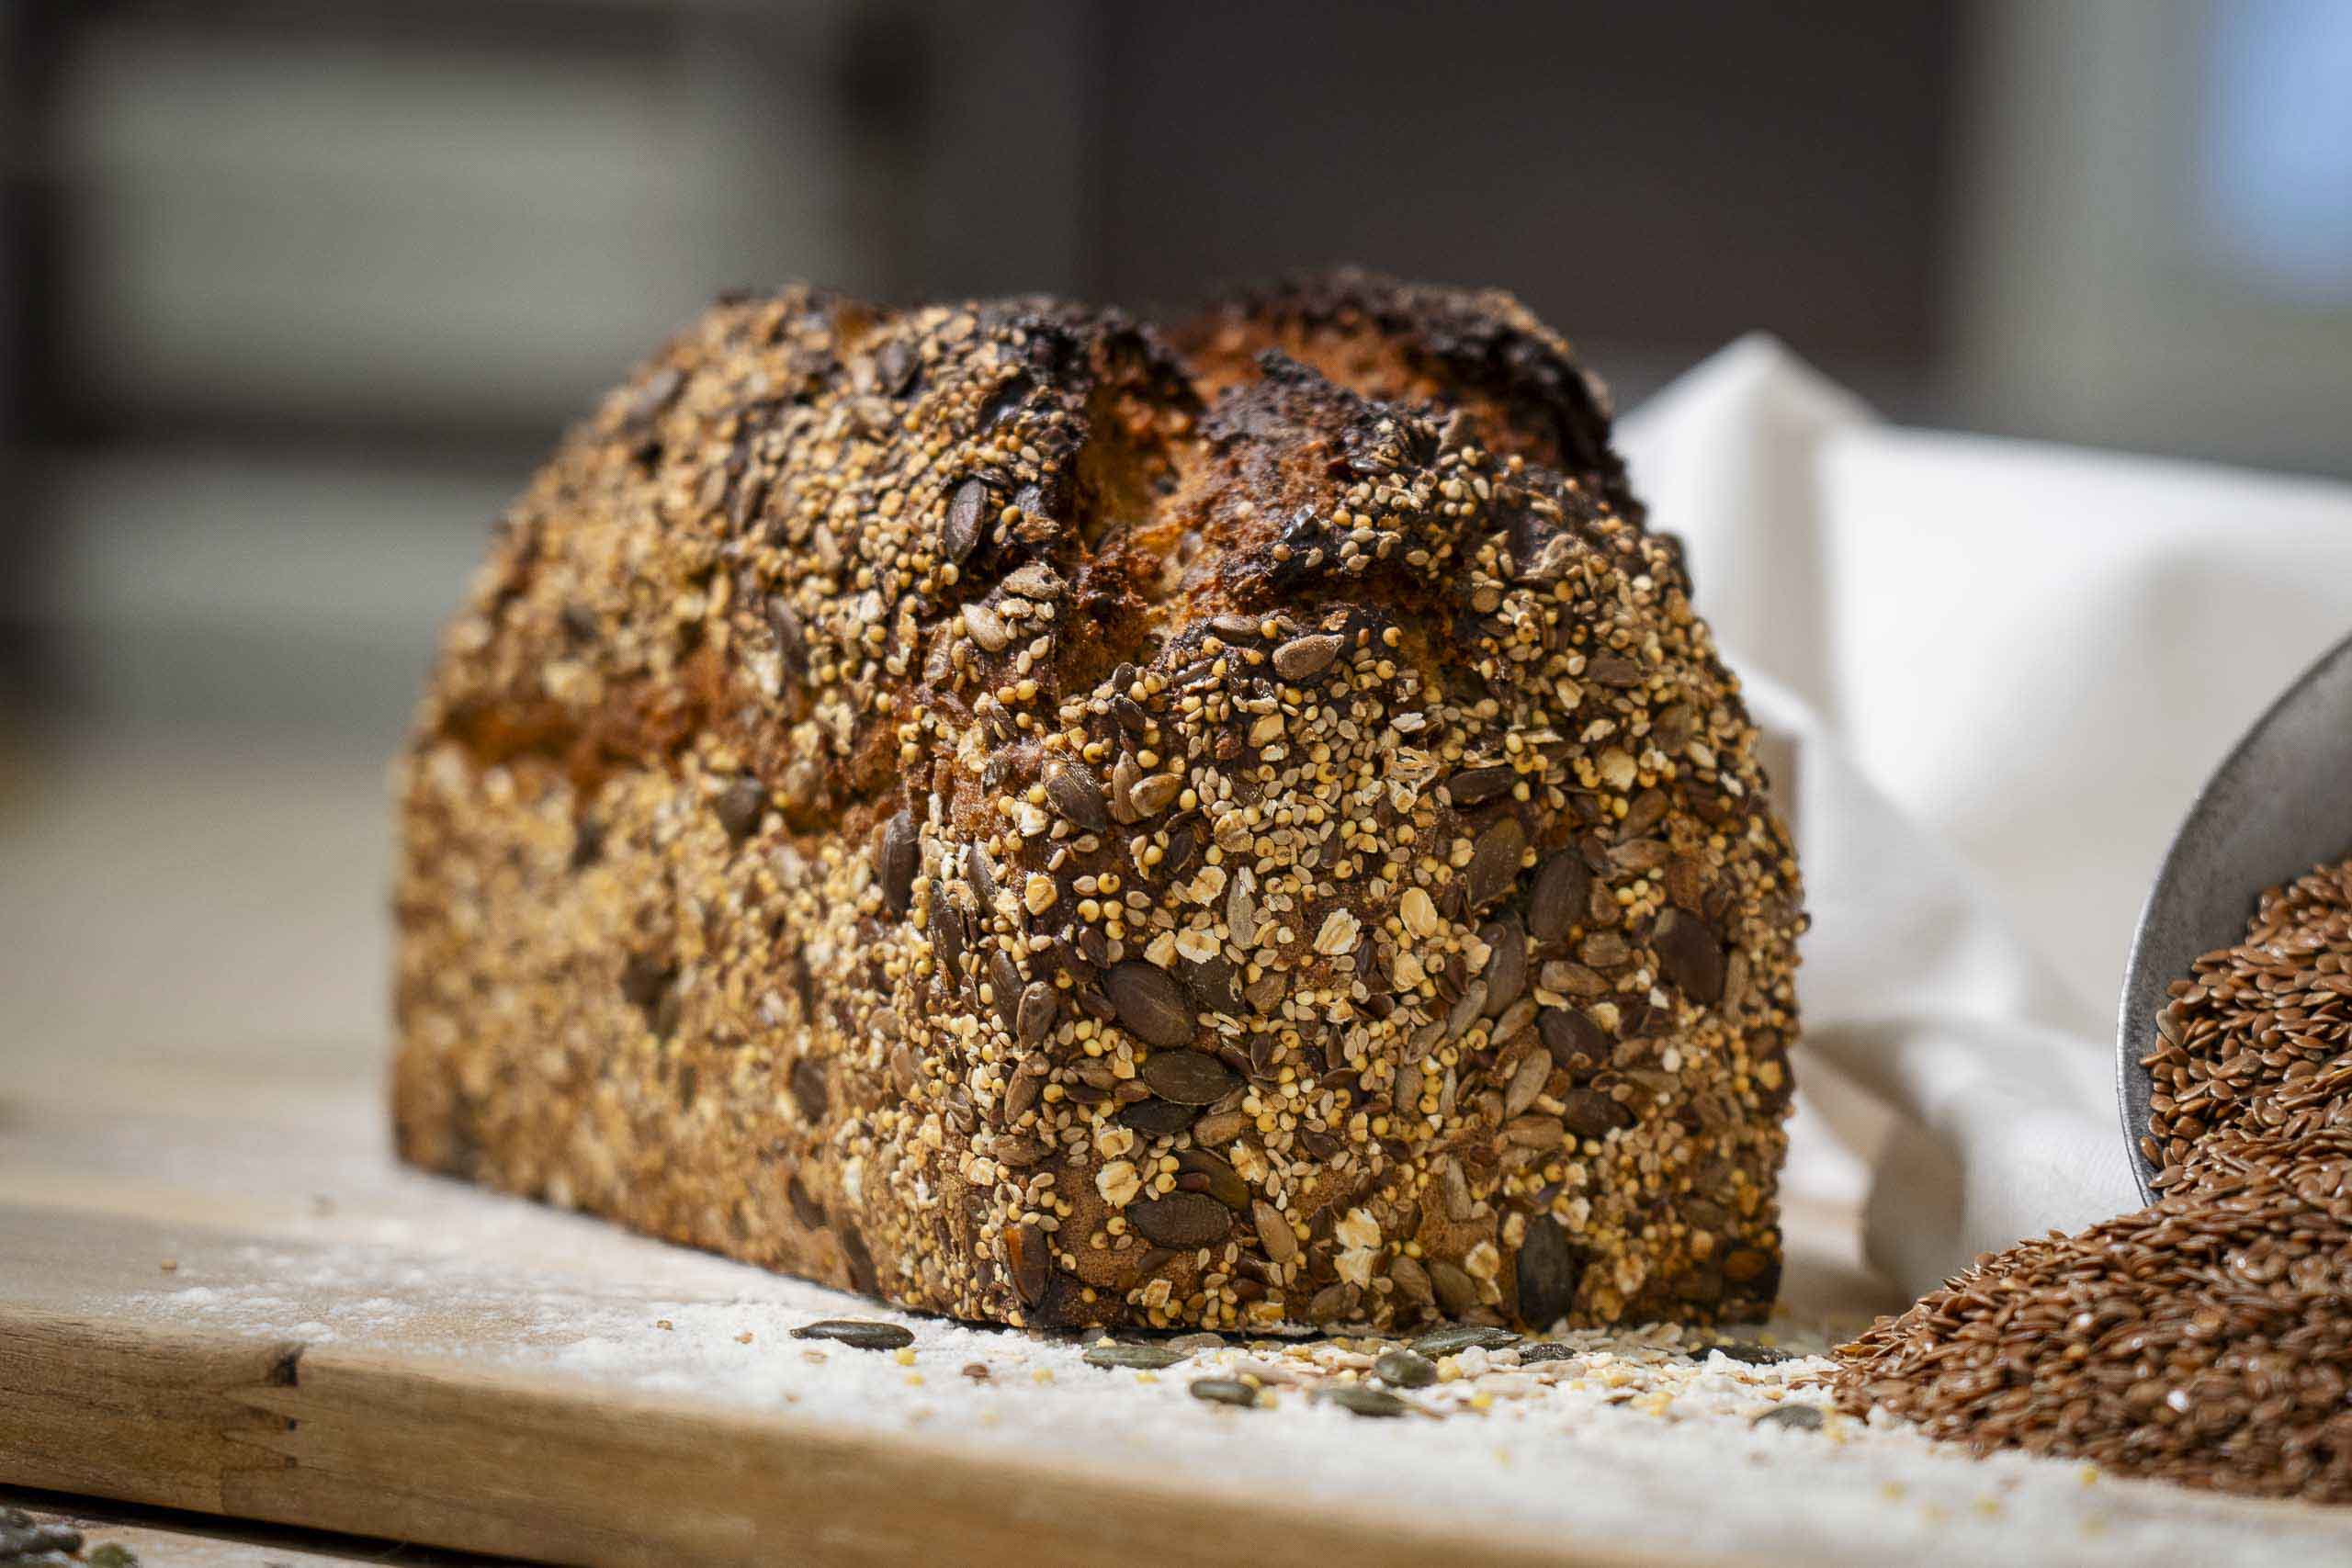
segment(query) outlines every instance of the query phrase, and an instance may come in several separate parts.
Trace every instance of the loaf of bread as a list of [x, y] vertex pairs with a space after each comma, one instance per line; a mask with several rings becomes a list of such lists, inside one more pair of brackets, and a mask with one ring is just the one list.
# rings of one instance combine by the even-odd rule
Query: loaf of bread
[[442, 652], [399, 777], [397, 1142], [408, 1160], [910, 1307], [1012, 1325], [1236, 1327], [1751, 1319], [1773, 1299], [1801, 888], [1736, 691], [1695, 614], [1676, 541], [1644, 530], [1596, 384], [1516, 301], [1341, 274], [1247, 294], [1164, 328], [1043, 298], [892, 310], [807, 288], [720, 303], [575, 430], [514, 507]]

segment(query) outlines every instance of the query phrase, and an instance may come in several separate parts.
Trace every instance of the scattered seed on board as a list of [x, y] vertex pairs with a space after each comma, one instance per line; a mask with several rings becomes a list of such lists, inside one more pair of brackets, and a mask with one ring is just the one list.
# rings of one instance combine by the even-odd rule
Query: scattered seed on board
[[1426, 1357], [1411, 1350], [1399, 1348], [1385, 1351], [1376, 1359], [1372, 1370], [1374, 1376], [1394, 1387], [1419, 1388], [1429, 1386], [1437, 1382], [1439, 1374], [1436, 1365]]
[[1401, 1416], [1413, 1408], [1406, 1401], [1390, 1393], [1356, 1384], [1340, 1384], [1319, 1390], [1317, 1397], [1340, 1406], [1359, 1416], [1384, 1418]]
[[21, 1524], [12, 1522], [0, 1527], [0, 1562], [45, 1562], [49, 1561], [70, 1561], [73, 1554], [79, 1551], [85, 1540], [79, 1530], [62, 1524], [35, 1522], [28, 1516]]
[[1083, 1352], [1082, 1359], [1089, 1365], [1103, 1369], [1158, 1371], [1178, 1364], [1188, 1358], [1189, 1353], [1166, 1344], [1112, 1344], [1091, 1346]]
[[822, 1320], [795, 1328], [790, 1332], [794, 1338], [831, 1340], [854, 1348], [879, 1350], [894, 1349], [911, 1345], [916, 1337], [911, 1331], [901, 1325], [870, 1320], [832, 1319]]
[[1192, 1397], [1201, 1401], [1240, 1408], [1254, 1408], [1258, 1403], [1258, 1391], [1250, 1384], [1241, 1380], [1222, 1378], [1202, 1378], [1190, 1382], [1189, 1389]]
[[1750, 1425], [1758, 1427], [1770, 1426], [1800, 1430], [1818, 1430], [1823, 1427], [1825, 1419], [1821, 1409], [1810, 1404], [1783, 1404], [1757, 1417]]
[[1493, 1326], [1461, 1325], [1442, 1328], [1422, 1336], [1411, 1342], [1411, 1349], [1423, 1356], [1434, 1359], [1455, 1354], [1473, 1348], [1497, 1349], [1520, 1343], [1522, 1337], [1510, 1330]]

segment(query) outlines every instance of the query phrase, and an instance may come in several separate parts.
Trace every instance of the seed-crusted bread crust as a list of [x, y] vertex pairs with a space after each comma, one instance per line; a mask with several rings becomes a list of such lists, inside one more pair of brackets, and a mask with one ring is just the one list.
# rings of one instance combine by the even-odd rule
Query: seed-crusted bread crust
[[515, 507], [444, 649], [401, 772], [396, 1134], [407, 1159], [910, 1306], [1014, 1324], [1243, 1326], [1459, 1318], [1549, 1324], [1756, 1317], [1774, 1295], [1800, 886], [1736, 690], [1695, 615], [1675, 542], [1645, 532], [1608, 441], [1606, 404], [1561, 344], [1512, 300], [1339, 274], [1240, 297], [1167, 331], [1046, 299], [888, 310], [807, 288], [720, 304], [575, 430]]

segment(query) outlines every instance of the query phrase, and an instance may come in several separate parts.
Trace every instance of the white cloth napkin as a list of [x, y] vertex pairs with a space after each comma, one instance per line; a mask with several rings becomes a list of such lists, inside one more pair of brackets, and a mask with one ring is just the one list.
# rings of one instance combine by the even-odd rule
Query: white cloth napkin
[[2352, 626], [2352, 487], [2041, 445], [1895, 428], [1760, 335], [1733, 344], [1625, 419], [1622, 441], [1655, 525], [1686, 539], [1698, 597], [1772, 742], [1775, 784], [1799, 842], [1815, 922], [1799, 982], [1804, 1021], [1788, 1184], [1793, 1196], [1865, 1203], [1864, 1251], [1871, 1263], [1916, 1295], [1987, 1250], [2138, 1206], [2114, 1095], [2114, 1009], [2136, 915], [2168, 840], [2201, 781], [2281, 688]]

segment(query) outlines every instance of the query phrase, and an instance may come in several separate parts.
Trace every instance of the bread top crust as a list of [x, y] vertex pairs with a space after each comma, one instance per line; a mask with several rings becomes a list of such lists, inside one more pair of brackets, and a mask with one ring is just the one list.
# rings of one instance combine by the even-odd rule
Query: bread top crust
[[[1511, 300], [1340, 274], [1239, 295], [1166, 330], [1043, 298], [889, 311], [809, 288], [723, 304], [670, 344], [572, 434], [512, 513], [420, 711], [419, 749], [560, 769], [581, 802], [631, 769], [688, 775], [775, 915], [744, 961], [798, 977], [799, 1046], [747, 1015], [716, 1026], [766, 1045], [801, 1108], [802, 1166], [902, 1182], [899, 1218], [856, 1248], [898, 1299], [1009, 1320], [1224, 1322], [1402, 1313], [1442, 1265], [1475, 1310], [1524, 1318], [1702, 1315], [1770, 1300], [1799, 891], [1787, 836], [1770, 809], [1747, 716], [1690, 604], [1679, 547], [1645, 529], [1607, 438], [1607, 402], [1562, 343]], [[1276, 1288], [1206, 1297], [1254, 1234]], [[1154, 1300], [1135, 1238], [1181, 1262]], [[954, 1187], [958, 1212], [925, 1220], [923, 1195]]]
[[[1242, 292], [1165, 330], [1045, 297], [890, 311], [817, 288], [721, 303], [602, 402], [502, 523], [502, 543], [451, 634], [422, 726], [462, 739], [483, 755], [561, 750], [583, 777], [607, 762], [657, 760], [707, 732], [741, 750], [795, 827], [823, 829], [899, 784], [890, 736], [912, 711], [970, 724], [975, 699], [1003, 672], [1037, 685], [1020, 705], [1042, 716], [1188, 624], [1344, 593], [1414, 612], [1462, 613], [1469, 588], [1457, 570], [1480, 521], [1501, 522], [1529, 552], [1565, 531], [1635, 563], [1642, 515], [1608, 440], [1607, 398], [1559, 339], [1504, 292], [1430, 288], [1342, 270]], [[1464, 448], [1524, 468], [1508, 503], [1433, 499]], [[1370, 491], [1412, 508], [1370, 536], [1319, 518]], [[594, 678], [597, 699], [557, 696], [540, 675], [551, 664]], [[1019, 591], [1049, 570], [1061, 604], [1047, 626]]]

